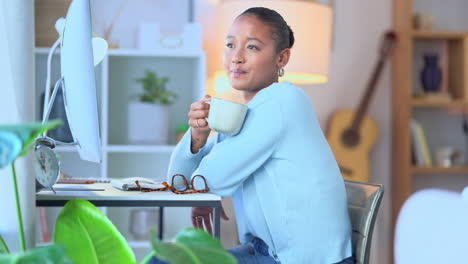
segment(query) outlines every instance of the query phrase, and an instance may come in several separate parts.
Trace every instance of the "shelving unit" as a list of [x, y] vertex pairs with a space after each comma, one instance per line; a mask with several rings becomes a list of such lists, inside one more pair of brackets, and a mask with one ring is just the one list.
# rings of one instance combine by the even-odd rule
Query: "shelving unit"
[[468, 174], [468, 166], [464, 166], [444, 167], [438, 167], [435, 166], [431, 167], [413, 167], [411, 168], [412, 172], [413, 175], [418, 174], [426, 175], [429, 174], [439, 174], [443, 175], [458, 174]]
[[411, 32], [414, 39], [435, 39], [456, 40], [460, 40], [464, 39], [468, 36], [468, 32], [437, 31], [429, 31], [415, 30]]
[[[393, 263], [393, 240], [394, 228], [400, 210], [404, 202], [415, 190], [414, 183], [419, 179], [432, 183], [439, 182], [443, 178], [452, 180], [456, 177], [468, 175], [468, 164], [461, 164], [450, 167], [439, 167], [433, 160], [433, 166], [418, 166], [413, 164], [410, 123], [411, 119], [417, 119], [422, 123], [430, 145], [430, 151], [434, 157], [435, 148], [446, 145], [454, 145], [461, 148], [465, 143], [459, 141], [463, 136], [460, 121], [460, 115], [468, 113], [468, 39], [468, 31], [461, 30], [413, 30], [413, 14], [415, 7], [430, 6], [431, 10], [436, 10], [432, 3], [427, 3], [422, 0], [393, 0], [393, 21], [394, 29], [397, 35], [397, 43], [392, 60], [392, 174], [391, 184], [392, 212], [391, 241], [389, 242], [391, 259], [389, 263]], [[416, 96], [419, 87], [418, 68], [420, 71], [422, 50], [429, 49], [443, 42], [448, 60], [447, 84], [446, 88], [451, 97], [447, 98], [431, 99]], [[449, 9], [455, 4], [462, 5], [461, 1], [456, 3], [452, 2], [450, 8], [448, 2], [440, 2], [442, 6]], [[436, 16], [451, 14], [448, 12], [440, 11]], [[440, 132], [444, 129], [450, 128], [450, 134]]]
[[443, 101], [440, 102], [428, 100], [417, 98], [411, 98], [411, 106], [414, 108], [443, 108], [464, 111], [468, 110], [468, 102], [458, 99], [457, 100]]
[[[70, 176], [80, 178], [122, 178], [139, 176], [156, 179], [165, 179], [169, 158], [175, 146], [175, 128], [178, 124], [187, 122], [187, 113], [191, 103], [200, 99], [204, 93], [205, 71], [205, 54], [201, 51], [167, 50], [148, 51], [128, 49], [124, 50], [110, 50], [102, 62], [96, 69], [96, 79], [101, 140], [102, 146], [102, 163], [96, 164], [80, 160], [79, 156], [74, 147], [64, 146], [56, 149], [60, 156], [62, 172]], [[129, 143], [127, 131], [128, 121], [127, 115], [128, 103], [132, 100], [132, 96], [141, 91], [140, 84], [134, 80], [143, 76], [145, 70], [155, 71], [160, 76], [169, 77], [167, 88], [178, 95], [176, 102], [170, 106], [169, 139], [168, 145], [141, 145]], [[146, 253], [150, 247], [149, 241], [133, 241], [129, 229], [131, 208], [103, 208], [102, 210], [111, 220], [128, 240], [130, 245], [138, 256]], [[190, 218], [190, 208], [165, 208], [165, 222], [163, 240], [171, 239], [181, 228], [191, 225]], [[36, 95], [43, 94], [46, 75], [46, 64], [49, 48], [36, 48]], [[52, 67], [52, 83], [60, 77], [59, 50], [53, 58]], [[53, 231], [53, 224], [59, 209], [48, 208], [49, 232]], [[39, 95], [36, 101], [36, 120], [40, 119], [41, 109]]]

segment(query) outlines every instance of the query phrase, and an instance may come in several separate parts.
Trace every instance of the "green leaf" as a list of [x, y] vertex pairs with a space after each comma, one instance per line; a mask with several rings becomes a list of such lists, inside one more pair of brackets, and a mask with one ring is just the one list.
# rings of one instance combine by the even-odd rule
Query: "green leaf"
[[169, 80], [167, 77], [158, 77], [156, 73], [152, 72], [153, 71], [146, 70], [144, 76], [135, 80], [142, 85], [143, 89], [143, 93], [137, 95], [139, 96], [141, 102], [146, 102], [156, 104], [168, 105], [172, 104], [177, 97], [178, 96], [174, 93], [166, 90], [166, 85]]
[[178, 233], [175, 238], [175, 242], [189, 246], [200, 246], [225, 250], [220, 242], [220, 241], [213, 237], [208, 233], [201, 229], [189, 227], [190, 228], [186, 228]]
[[237, 263], [234, 257], [225, 250], [218, 239], [214, 238], [204, 230], [192, 228], [187, 228], [176, 234], [175, 243], [166, 243], [158, 241], [153, 233], [151, 236], [151, 242], [156, 256], [162, 260], [168, 261], [172, 264], [215, 264], [219, 263], [228, 264], [235, 264]]
[[55, 243], [62, 245], [65, 249], [68, 256], [75, 264], [89, 264], [122, 263], [129, 264], [137, 262], [131, 249], [124, 238], [110, 220], [92, 204], [87, 201], [75, 199], [68, 201], [57, 217], [53, 238]]
[[168, 262], [172, 264], [185, 264], [200, 263], [195, 256], [191, 254], [190, 250], [179, 245], [174, 243], [168, 243], [162, 242], [157, 239], [155, 235], [151, 235], [151, 242], [155, 256], [156, 256], [161, 260]]
[[8, 247], [5, 242], [3, 238], [0, 235], [0, 254], [5, 254], [9, 253], [9, 251]]
[[22, 146], [22, 142], [21, 140], [15, 133], [7, 131], [1, 131], [0, 129], [0, 168], [2, 168], [12, 163], [18, 157], [21, 152]]
[[53, 245], [49, 245], [32, 249], [18, 255], [12, 255], [6, 254], [0, 255], [0, 264], [47, 264], [51, 263], [58, 264], [70, 264], [72, 263], [65, 254], [65, 250], [60, 245], [51, 244]]
[[175, 129], [176, 133], [185, 133], [189, 128], [188, 124], [186, 123], [179, 123], [176, 127]]
[[62, 120], [52, 120], [43, 124], [39, 122], [25, 124], [15, 125], [0, 125], [0, 131], [8, 133], [13, 133], [21, 142], [22, 146], [21, 151], [15, 159], [22, 156], [26, 155], [32, 145], [33, 141], [41, 134], [62, 124]]

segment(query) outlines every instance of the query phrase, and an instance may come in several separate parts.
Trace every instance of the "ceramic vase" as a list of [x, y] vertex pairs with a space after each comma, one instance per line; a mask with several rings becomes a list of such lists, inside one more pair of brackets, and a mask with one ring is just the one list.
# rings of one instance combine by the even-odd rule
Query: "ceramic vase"
[[434, 54], [425, 54], [424, 57], [424, 66], [421, 72], [421, 81], [424, 92], [429, 93], [433, 93], [438, 91], [440, 87], [442, 79], [442, 73], [440, 68], [438, 64], [439, 57]]
[[151, 229], [155, 229], [157, 225], [159, 216], [159, 210], [155, 209], [133, 209], [130, 214], [130, 220], [129, 231], [133, 236], [135, 240], [149, 240], [149, 233]]

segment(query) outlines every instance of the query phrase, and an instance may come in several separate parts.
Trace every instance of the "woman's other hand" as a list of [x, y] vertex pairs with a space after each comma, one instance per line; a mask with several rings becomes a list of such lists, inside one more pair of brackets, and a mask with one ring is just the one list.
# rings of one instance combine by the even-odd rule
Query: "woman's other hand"
[[[191, 214], [192, 225], [196, 228], [200, 228], [203, 229], [212, 235], [212, 224], [213, 208], [209, 207], [192, 207]], [[225, 220], [229, 220], [223, 208], [224, 207], [220, 207], [221, 211], [221, 218]]]

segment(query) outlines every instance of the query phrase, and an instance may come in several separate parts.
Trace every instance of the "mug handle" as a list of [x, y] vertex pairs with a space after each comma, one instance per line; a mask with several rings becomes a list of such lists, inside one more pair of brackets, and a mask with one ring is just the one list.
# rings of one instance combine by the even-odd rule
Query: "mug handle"
[[[210, 105], [211, 105], [211, 101], [205, 101], [205, 103], [209, 104]], [[209, 120], [207, 116], [205, 119], [209, 124]]]

